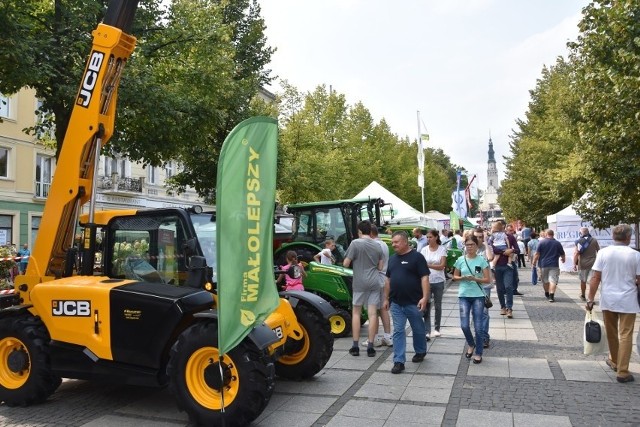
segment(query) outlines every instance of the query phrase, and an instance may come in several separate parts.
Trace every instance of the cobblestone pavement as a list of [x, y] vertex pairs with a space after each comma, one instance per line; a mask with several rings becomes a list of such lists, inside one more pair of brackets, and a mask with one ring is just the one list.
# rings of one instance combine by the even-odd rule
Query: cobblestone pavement
[[[398, 375], [391, 374], [392, 348], [379, 347], [376, 357], [370, 358], [363, 351], [359, 357], [348, 355], [351, 338], [336, 339], [333, 355], [324, 370], [309, 381], [278, 381], [271, 402], [253, 426], [352, 426], [364, 423], [368, 426], [425, 425], [468, 426], [640, 426], [640, 360], [635, 345], [630, 369], [639, 381], [620, 385], [604, 362], [604, 356], [586, 356], [582, 354], [583, 302], [578, 299], [579, 283], [576, 275], [562, 273], [555, 303], [547, 303], [541, 286], [529, 285], [530, 269], [522, 269], [520, 290], [526, 295], [514, 298], [514, 319], [507, 319], [500, 315], [495, 293], [491, 322], [492, 346], [484, 352], [482, 364], [470, 364], [463, 354], [465, 344], [459, 325], [456, 285], [447, 287], [443, 301], [442, 336], [431, 340], [426, 360], [416, 364], [410, 361], [412, 350], [409, 338], [406, 371]], [[9, 408], [0, 404], [0, 426], [74, 426], [91, 427], [114, 426], [187, 426], [187, 415], [177, 411], [172, 398], [166, 390], [97, 384], [83, 381], [68, 380], [46, 403], [26, 408]]]

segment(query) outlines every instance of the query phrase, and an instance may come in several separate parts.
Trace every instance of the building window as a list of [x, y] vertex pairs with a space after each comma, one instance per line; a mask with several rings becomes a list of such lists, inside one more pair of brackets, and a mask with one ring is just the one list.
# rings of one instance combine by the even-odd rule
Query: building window
[[51, 184], [52, 178], [52, 157], [43, 155], [41, 154], [37, 154], [36, 161], [36, 189], [35, 196], [39, 198], [45, 198], [48, 196]]
[[42, 218], [38, 216], [32, 216], [31, 219], [31, 245], [32, 247], [35, 243], [35, 242]]
[[165, 170], [166, 178], [170, 178], [176, 174], [176, 168], [177, 170], [176, 163], [172, 161], [169, 161], [165, 166]]
[[119, 158], [105, 157], [105, 176], [110, 176], [113, 174], [117, 174], [121, 178], [129, 177], [130, 173], [130, 164], [128, 160]]
[[12, 243], [12, 223], [13, 217], [10, 215], [0, 215], [0, 245], [7, 245]]
[[10, 118], [10, 98], [1, 94], [0, 95], [0, 117], [6, 118]]
[[147, 182], [150, 184], [156, 184], [158, 179], [157, 172], [157, 168], [153, 166], [148, 166], [147, 169]]
[[7, 178], [9, 177], [8, 172], [9, 174], [9, 149], [0, 147], [0, 177]]
[[53, 114], [50, 112], [43, 109], [43, 101], [39, 99], [36, 99], [36, 112], [35, 123], [36, 137], [40, 140], [55, 140], [55, 127], [53, 124]]

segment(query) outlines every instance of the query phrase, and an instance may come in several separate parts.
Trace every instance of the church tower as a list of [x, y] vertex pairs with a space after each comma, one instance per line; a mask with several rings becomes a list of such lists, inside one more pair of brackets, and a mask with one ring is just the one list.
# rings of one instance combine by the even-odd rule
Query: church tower
[[499, 188], [498, 175], [497, 167], [496, 166], [495, 155], [491, 138], [489, 138], [488, 163], [487, 176], [488, 188], [492, 187], [497, 190]]
[[498, 174], [495, 157], [495, 154], [491, 137], [489, 139], [488, 161], [487, 176], [487, 187], [483, 195], [480, 205], [480, 209], [483, 211], [494, 211], [499, 209], [497, 200], [498, 196], [499, 184]]

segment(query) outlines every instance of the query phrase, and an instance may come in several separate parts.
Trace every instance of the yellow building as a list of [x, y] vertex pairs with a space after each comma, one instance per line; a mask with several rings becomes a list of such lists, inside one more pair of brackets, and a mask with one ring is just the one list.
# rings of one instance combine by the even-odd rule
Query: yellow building
[[[38, 142], [35, 137], [25, 133], [24, 129], [34, 126], [38, 118], [35, 112], [40, 105], [32, 89], [24, 89], [13, 95], [9, 96], [0, 95], [0, 189], [0, 246], [10, 244], [21, 245], [28, 242], [30, 248], [35, 241], [42, 217], [42, 212], [56, 168], [55, 153], [54, 149], [48, 149]], [[97, 209], [173, 207], [185, 207], [203, 203], [195, 191], [189, 189], [178, 196], [165, 187], [165, 179], [178, 172], [180, 166], [175, 162], [170, 162], [163, 167], [143, 167], [140, 163], [132, 162], [125, 158], [101, 157], [96, 175], [98, 192], [96, 199]]]

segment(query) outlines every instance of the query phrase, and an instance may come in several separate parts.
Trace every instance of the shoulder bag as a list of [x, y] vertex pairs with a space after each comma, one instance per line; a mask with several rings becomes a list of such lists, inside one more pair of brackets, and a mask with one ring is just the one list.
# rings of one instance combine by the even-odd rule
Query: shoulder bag
[[[493, 304], [489, 296], [485, 293], [483, 288], [482, 287], [478, 282], [475, 282], [477, 285], [481, 290], [484, 296], [484, 304], [485, 308], [490, 309], [493, 305]], [[465, 263], [471, 274], [474, 274], [469, 265], [465, 256], [464, 259]]]

